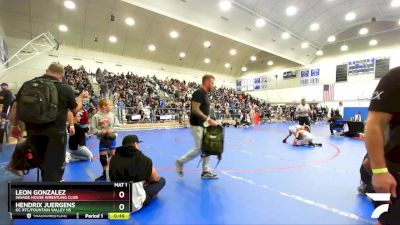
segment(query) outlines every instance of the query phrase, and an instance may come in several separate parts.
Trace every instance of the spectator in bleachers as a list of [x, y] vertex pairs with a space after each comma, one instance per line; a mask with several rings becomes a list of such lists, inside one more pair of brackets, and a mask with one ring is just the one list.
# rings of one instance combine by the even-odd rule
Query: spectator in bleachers
[[13, 95], [11, 91], [9, 89], [9, 85], [6, 83], [2, 83], [1, 85], [1, 89], [2, 89], [0, 93], [0, 104], [2, 104], [3, 105], [1, 113], [7, 114], [8, 111], [12, 101]]
[[120, 120], [122, 124], [123, 122], [124, 111], [126, 106], [122, 98], [119, 98], [119, 100], [117, 104], [118, 112], [118, 116], [119, 122]]

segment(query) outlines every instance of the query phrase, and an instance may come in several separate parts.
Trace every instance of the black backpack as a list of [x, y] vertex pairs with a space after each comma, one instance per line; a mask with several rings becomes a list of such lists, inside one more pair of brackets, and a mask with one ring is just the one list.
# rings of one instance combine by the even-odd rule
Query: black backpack
[[224, 150], [224, 128], [220, 125], [219, 125], [215, 127], [208, 127], [204, 129], [204, 133], [202, 143], [202, 157], [207, 157], [212, 155], [216, 155], [218, 159], [218, 163], [217, 166], [222, 158], [222, 154]]
[[18, 119], [26, 123], [43, 124], [55, 121], [57, 117], [58, 107], [58, 92], [55, 83], [60, 82], [55, 80], [39, 77], [32, 80], [25, 82], [21, 88], [19, 92], [19, 96], [18, 100], [17, 111]]
[[[26, 140], [24, 140], [16, 145], [13, 153], [11, 159], [9, 166], [12, 172], [18, 175], [27, 175], [31, 169], [37, 168], [42, 162], [42, 161], [38, 156], [36, 151], [30, 147], [30, 146]], [[22, 171], [19, 174], [18, 171]]]

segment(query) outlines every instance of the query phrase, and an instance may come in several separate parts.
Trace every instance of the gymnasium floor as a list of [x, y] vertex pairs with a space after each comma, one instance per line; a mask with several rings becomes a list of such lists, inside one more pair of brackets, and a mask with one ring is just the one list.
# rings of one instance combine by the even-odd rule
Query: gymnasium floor
[[[199, 158], [185, 165], [185, 174], [182, 179], [175, 173], [174, 161], [192, 147], [193, 141], [189, 129], [171, 129], [144, 131], [121, 131], [118, 140], [119, 145], [126, 134], [137, 134], [142, 141], [142, 151], [151, 158], [162, 176], [166, 178], [167, 184], [158, 197], [150, 206], [132, 215], [130, 221], [88, 220], [15, 220], [12, 224], [91, 224], [95, 225], [112, 224], [374, 224], [375, 220], [369, 218], [374, 208], [368, 198], [357, 195], [360, 162], [365, 154], [364, 142], [349, 138], [330, 136], [328, 126], [324, 124], [312, 125], [312, 131], [318, 141], [323, 143], [323, 147], [294, 147], [281, 142], [291, 123], [274, 123], [250, 128], [226, 128], [225, 152], [218, 170], [219, 180], [200, 180], [200, 171], [196, 168]], [[67, 166], [64, 177], [65, 181], [91, 181], [101, 173], [100, 161], [95, 160], [91, 162], [72, 163]], [[8, 157], [6, 153], [0, 154], [0, 165], [2, 184], [0, 188], [0, 198], [6, 199], [5, 179], [16, 179], [4, 171], [5, 161]], [[0, 206], [0, 224], [6, 223], [7, 219], [5, 200]], [[97, 157], [97, 140], [93, 138], [87, 142]], [[35, 181], [35, 170], [23, 179], [27, 181]], [[216, 159], [210, 165], [216, 166]]]

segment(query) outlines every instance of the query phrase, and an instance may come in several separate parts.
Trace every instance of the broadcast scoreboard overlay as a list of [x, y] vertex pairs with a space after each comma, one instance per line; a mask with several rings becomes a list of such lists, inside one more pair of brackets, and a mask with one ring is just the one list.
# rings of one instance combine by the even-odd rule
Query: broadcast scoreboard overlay
[[9, 182], [8, 191], [9, 189], [8, 210], [12, 219], [128, 219], [131, 213], [132, 183], [94, 182], [96, 183], [73, 182], [49, 183], [19, 182]]

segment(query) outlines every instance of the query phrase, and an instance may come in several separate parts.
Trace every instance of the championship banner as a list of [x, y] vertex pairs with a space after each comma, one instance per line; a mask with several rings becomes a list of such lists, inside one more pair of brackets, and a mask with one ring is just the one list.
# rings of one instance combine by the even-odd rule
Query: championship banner
[[254, 79], [252, 78], [253, 79], [248, 79], [247, 82], [247, 91], [253, 91], [254, 89]]
[[241, 80], [241, 91], [247, 91], [248, 89], [248, 80]]
[[261, 83], [262, 77], [258, 77], [254, 79], [254, 90], [261, 90]]
[[311, 72], [310, 84], [313, 85], [318, 85], [320, 80], [320, 69], [312, 69]]
[[309, 70], [305, 70], [301, 71], [300, 87], [301, 86], [308, 86], [310, 83]]
[[270, 80], [267, 76], [265, 76], [261, 78], [261, 90], [266, 90], [267, 89], [267, 85]]
[[236, 90], [238, 91], [242, 91], [241, 86], [241, 80], [237, 80], [236, 83]]

